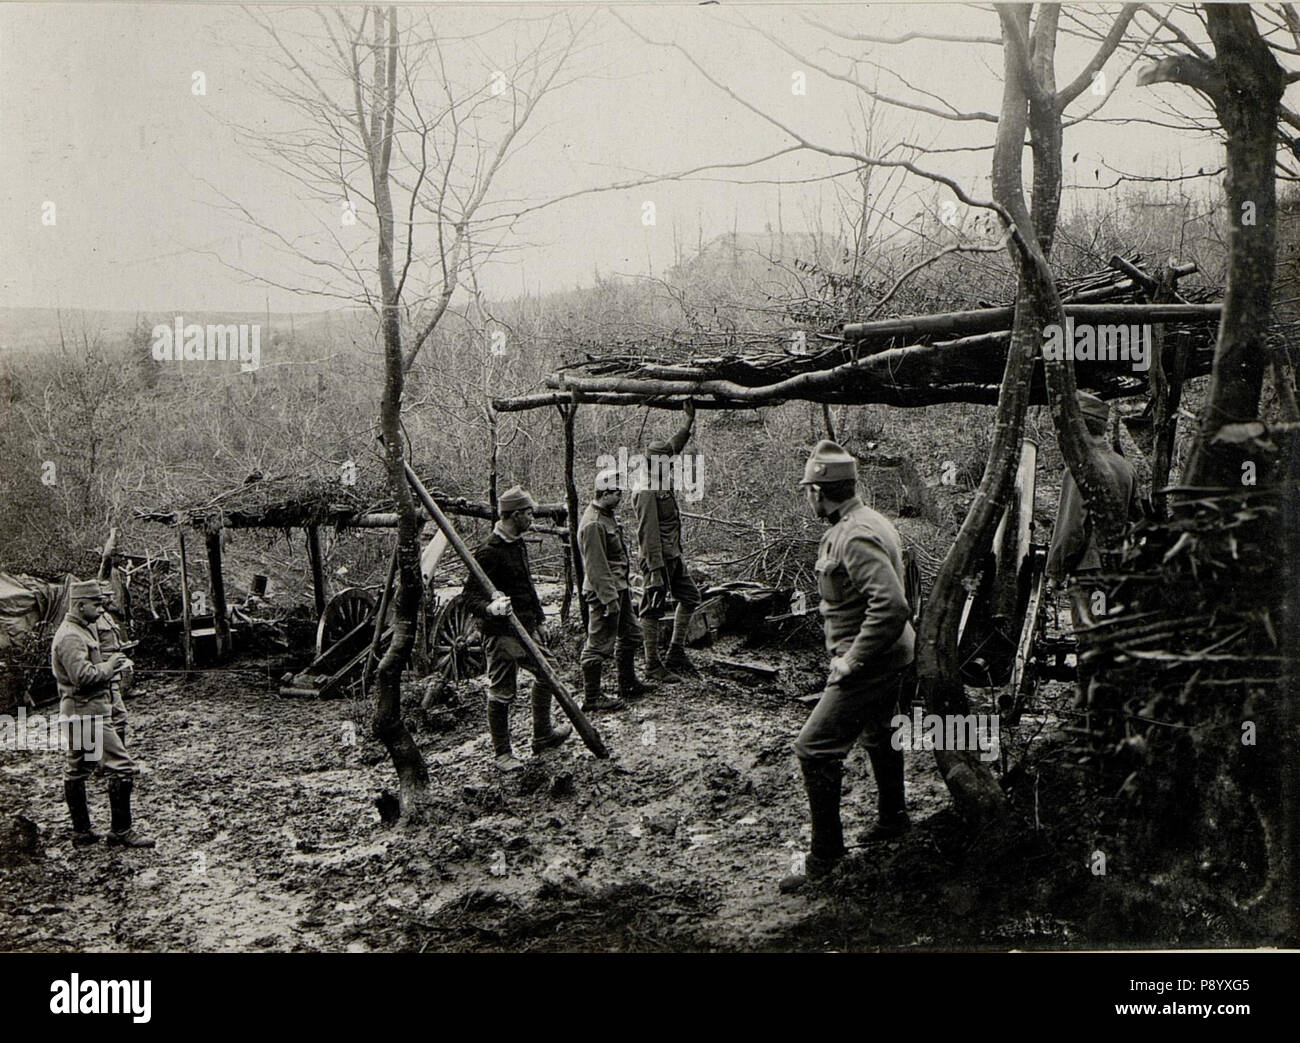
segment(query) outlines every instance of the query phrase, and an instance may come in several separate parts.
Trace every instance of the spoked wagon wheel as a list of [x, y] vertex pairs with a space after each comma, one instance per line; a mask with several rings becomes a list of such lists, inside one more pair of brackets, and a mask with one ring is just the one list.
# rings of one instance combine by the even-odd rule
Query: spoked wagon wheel
[[472, 614], [460, 595], [449, 601], [439, 612], [431, 630], [429, 646], [430, 658], [433, 670], [448, 681], [455, 681], [473, 677], [483, 673], [486, 668], [486, 659], [479, 620]]
[[362, 588], [346, 588], [329, 600], [318, 624], [316, 643], [316, 650], [318, 657], [364, 622], [370, 621], [376, 613], [375, 600]]

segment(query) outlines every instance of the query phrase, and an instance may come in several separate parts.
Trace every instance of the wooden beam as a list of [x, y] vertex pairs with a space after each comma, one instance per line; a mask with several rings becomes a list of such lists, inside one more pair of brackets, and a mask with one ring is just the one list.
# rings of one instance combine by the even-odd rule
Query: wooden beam
[[[847, 341], [856, 341], [870, 338], [911, 337], [934, 334], [967, 334], [1009, 329], [1013, 319], [1013, 306], [1000, 307], [922, 316], [916, 316], [845, 324], [843, 333]], [[1218, 319], [1222, 311], [1221, 304], [1089, 304], [1065, 303], [1064, 310], [1066, 317], [1072, 317], [1078, 322], [1128, 325], [1161, 322], [1181, 322]]]
[[[638, 393], [599, 392], [595, 393], [578, 392], [575, 400], [579, 403], [652, 408], [679, 412], [689, 395], [673, 394], [648, 398]], [[497, 398], [492, 400], [494, 409], [500, 412], [515, 412], [571, 404], [575, 399], [575, 395], [569, 392], [555, 392], [508, 398]], [[707, 400], [700, 400], [695, 402], [697, 409], [729, 410], [739, 408], [732, 404]]]

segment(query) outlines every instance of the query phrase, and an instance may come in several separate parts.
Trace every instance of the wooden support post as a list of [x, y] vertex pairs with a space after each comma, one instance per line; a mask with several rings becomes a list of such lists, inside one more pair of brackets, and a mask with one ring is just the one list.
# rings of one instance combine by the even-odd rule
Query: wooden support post
[[567, 513], [567, 525], [569, 532], [570, 559], [572, 563], [575, 587], [579, 593], [578, 599], [580, 615], [584, 629], [588, 626], [588, 605], [581, 595], [584, 578], [584, 572], [578, 540], [578, 508], [579, 502], [574, 470], [575, 442], [574, 427], [578, 405], [575, 401], [559, 408], [564, 423], [565, 473]]
[[566, 541], [562, 548], [562, 556], [564, 576], [564, 593], [560, 613], [561, 622], [567, 623], [568, 621], [574, 587], [573, 580], [572, 555], [570, 544]]
[[499, 449], [497, 415], [490, 397], [487, 401], [486, 411], [489, 427], [490, 449], [489, 472], [489, 504], [491, 508], [494, 522], [499, 520], [498, 495], [498, 459]]
[[308, 550], [312, 573], [316, 615], [318, 619], [324, 614], [327, 600], [327, 590], [324, 572], [324, 565], [319, 532], [319, 527], [314, 526], [307, 526]]
[[206, 534], [205, 540], [208, 558], [210, 587], [218, 660], [224, 659], [231, 652], [231, 635], [224, 586], [222, 563], [221, 538], [222, 529]]
[[182, 639], [185, 658], [186, 670], [192, 670], [194, 666], [193, 644], [191, 635], [192, 623], [192, 616], [190, 603], [189, 578], [184, 530], [182, 526], [178, 524], [177, 529], [179, 540], [182, 605]]
[[[1179, 338], [1172, 352], [1165, 352], [1165, 327], [1161, 324], [1154, 327], [1152, 333], [1151, 383], [1153, 399], [1152, 421], [1153, 429], [1152, 460], [1152, 501], [1158, 520], [1168, 518], [1167, 495], [1160, 491], [1168, 484], [1177, 432], [1179, 408], [1188, 359], [1188, 346], [1185, 338]], [[1166, 268], [1153, 298], [1159, 302], [1176, 299], [1177, 269], [1170, 263]]]

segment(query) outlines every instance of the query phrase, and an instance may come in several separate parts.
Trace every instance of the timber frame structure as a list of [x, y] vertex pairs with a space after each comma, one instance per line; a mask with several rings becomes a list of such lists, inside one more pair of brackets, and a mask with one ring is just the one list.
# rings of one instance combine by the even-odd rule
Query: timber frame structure
[[[219, 661], [231, 652], [230, 612], [226, 596], [222, 556], [222, 533], [228, 529], [304, 529], [312, 578], [316, 616], [324, 615], [329, 594], [320, 535], [322, 525], [342, 529], [397, 529], [397, 514], [382, 496], [367, 496], [355, 486], [345, 485], [341, 480], [299, 476], [255, 477], [205, 503], [181, 508], [135, 512], [139, 519], [176, 527], [179, 547], [182, 603], [182, 636], [187, 669], [193, 666], [193, 639], [197, 636], [214, 636]], [[208, 635], [192, 630], [186, 529], [202, 535], [207, 555], [213, 625]], [[454, 516], [492, 520], [497, 516], [490, 505], [435, 492], [432, 497], [442, 511]], [[537, 518], [552, 521], [555, 525], [535, 525], [533, 531], [566, 538], [566, 555], [568, 530], [556, 527], [569, 520], [566, 505], [542, 504], [535, 512]], [[431, 519], [422, 507], [416, 517], [422, 526]]]
[[[689, 399], [700, 410], [744, 410], [802, 400], [829, 405], [881, 403], [905, 409], [950, 402], [996, 405], [1007, 353], [1015, 304], [988, 304], [975, 310], [845, 323], [830, 332], [770, 334], [768, 351], [696, 357], [699, 334], [667, 337], [652, 360], [646, 350], [595, 355], [562, 367], [547, 379], [548, 392], [490, 400], [495, 414], [556, 407], [564, 425], [566, 495], [571, 558], [580, 588], [582, 579], [577, 533], [579, 500], [574, 478], [574, 421], [580, 404], [679, 410]], [[1215, 290], [1199, 288], [1179, 293], [1178, 280], [1199, 271], [1196, 265], [1168, 260], [1158, 276], [1144, 270], [1140, 253], [1113, 257], [1106, 268], [1058, 283], [1066, 318], [1095, 325], [1152, 327], [1146, 371], [1127, 371], [1114, 361], [1074, 361], [1076, 384], [1106, 400], [1150, 394], [1147, 416], [1157, 460], [1170, 458], [1183, 381], [1211, 373], [1221, 308]], [[1035, 360], [1029, 402], [1040, 405], [1048, 402], [1042, 357]], [[716, 350], [717, 339], [706, 335], [703, 343]]]

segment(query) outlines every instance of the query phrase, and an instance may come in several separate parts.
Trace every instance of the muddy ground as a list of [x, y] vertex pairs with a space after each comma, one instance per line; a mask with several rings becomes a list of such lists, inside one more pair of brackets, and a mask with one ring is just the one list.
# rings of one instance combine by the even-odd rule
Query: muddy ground
[[[0, 805], [32, 825], [0, 862], [0, 950], [137, 951], [753, 950], [1021, 948], [1213, 940], [1195, 927], [1199, 914], [1157, 898], [1134, 900], [1089, 872], [1088, 795], [1048, 770], [1055, 717], [1029, 721], [1007, 745], [1018, 758], [1036, 743], [1050, 752], [1013, 790], [1020, 839], [992, 850], [957, 820], [931, 753], [907, 751], [908, 799], [915, 827], [903, 840], [858, 851], [849, 870], [813, 895], [782, 896], [775, 885], [808, 846], [806, 807], [790, 742], [808, 711], [794, 697], [819, 686], [825, 653], [806, 642], [781, 649], [712, 650], [781, 667], [777, 681], [764, 682], [734, 671], [658, 690], [626, 712], [596, 718], [613, 758], [597, 761], [575, 737], [506, 782], [493, 769], [481, 687], [463, 685], [448, 705], [420, 711], [421, 684], [410, 685], [407, 713], [431, 771], [434, 824], [403, 828], [384, 824], [378, 809], [396, 779], [385, 753], [369, 735], [361, 702], [283, 700], [276, 695], [276, 668], [142, 678], [130, 703], [132, 746], [144, 768], [135, 799], [138, 822], [160, 841], [156, 852], [71, 847], [57, 752], [0, 752]], [[857, 747], [846, 763], [844, 818], [849, 843], [874, 821], [875, 792], [864, 749]], [[517, 751], [528, 757], [528, 702], [522, 693], [512, 716]], [[576, 687], [576, 633], [565, 634], [565, 679]], [[96, 826], [107, 825], [107, 800], [102, 781], [91, 786]]]

